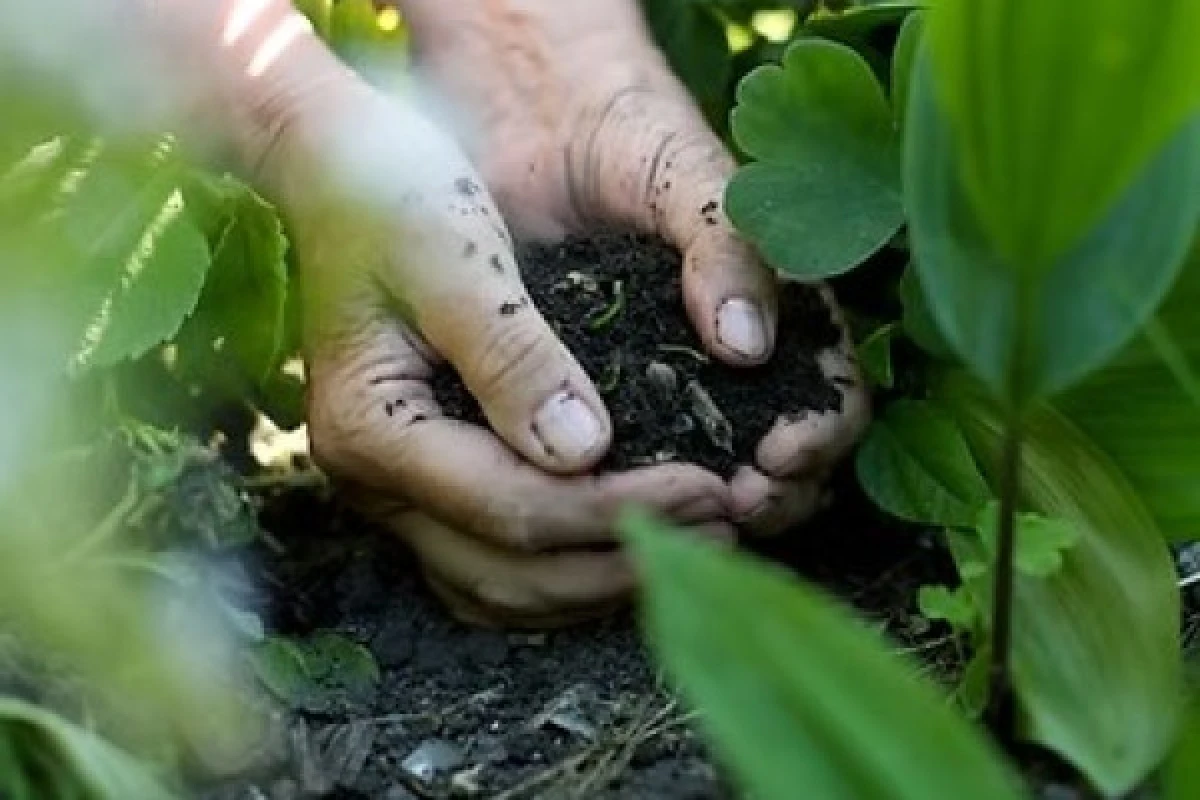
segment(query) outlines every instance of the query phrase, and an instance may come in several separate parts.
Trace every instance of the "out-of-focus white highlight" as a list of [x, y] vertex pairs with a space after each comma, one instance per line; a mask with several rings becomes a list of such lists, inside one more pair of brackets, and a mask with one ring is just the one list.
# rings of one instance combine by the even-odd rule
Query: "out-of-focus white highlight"
[[314, 30], [310, 21], [299, 12], [292, 12], [264, 39], [247, 68], [246, 72], [252, 78], [259, 78], [274, 64], [299, 37], [312, 34]]
[[230, 11], [224, 25], [221, 38], [222, 44], [227, 47], [233, 46], [245, 35], [266, 10], [272, 0], [237, 0]]

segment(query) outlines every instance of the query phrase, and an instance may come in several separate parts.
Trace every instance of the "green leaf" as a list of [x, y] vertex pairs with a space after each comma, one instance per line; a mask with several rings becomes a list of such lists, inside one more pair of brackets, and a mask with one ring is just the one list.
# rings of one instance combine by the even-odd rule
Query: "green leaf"
[[43, 272], [44, 291], [52, 292], [63, 333], [74, 340], [69, 367], [77, 372], [137, 357], [173, 335], [196, 304], [209, 264], [209, 253], [180, 187], [181, 165], [174, 153], [175, 143], [169, 136], [152, 145], [118, 147], [99, 140], [59, 142], [64, 154], [26, 171], [16, 184], [6, 181], [4, 201], [16, 206], [26, 204], [25, 244], [45, 252], [54, 265]]
[[1144, 335], [1125, 349], [1115, 362], [1094, 374], [1053, 403], [1114, 461], [1152, 512], [1162, 532], [1171, 539], [1194, 540], [1200, 530], [1200, 449], [1200, 402], [1192, 385], [1200, 368], [1200, 286], [1200, 252], [1195, 251], [1154, 322], [1159, 335], [1167, 342], [1179, 364], [1174, 366]]
[[[1178, 134], [1200, 106], [1200, 48], [1200, 5], [1190, 0], [1162, 0], [1150, 8], [1123, 0], [940, 0], [931, 7], [928, 31], [937, 73], [938, 100], [952, 126], [967, 201], [979, 220], [981, 230], [1013, 268], [1035, 273], [1055, 265], [1107, 213], [1143, 171], [1147, 162]], [[1153, 215], [1133, 216], [1141, 227]]]
[[953, 359], [953, 351], [946, 342], [928, 305], [925, 293], [921, 286], [918, 272], [914, 266], [910, 264], [900, 281], [899, 294], [903, 309], [901, 323], [905, 332], [910, 339], [929, 354], [939, 359]]
[[898, 29], [910, 14], [923, 8], [925, 3], [886, 0], [868, 5], [854, 5], [840, 13], [816, 14], [809, 18], [803, 27], [802, 33], [835, 41], [853, 48], [868, 61], [882, 80], [886, 79], [890, 61], [889, 56], [882, 44], [891, 41], [890, 33]]
[[903, 398], [891, 404], [870, 429], [856, 457], [856, 470], [859, 481], [870, 498], [883, 510], [908, 521], [924, 524], [972, 528], [980, 510], [988, 503], [991, 494], [953, 418], [929, 403]]
[[726, 209], [733, 223], [760, 248], [770, 263], [801, 278], [814, 279], [839, 274], [854, 268], [887, 243], [903, 223], [899, 161], [899, 142], [884, 91], [862, 58], [845, 46], [817, 39], [801, 39], [787, 51], [781, 66], [763, 66], [754, 70], [738, 85], [738, 103], [732, 114], [733, 135], [739, 146], [757, 162], [741, 168], [727, 187]]
[[880, 327], [865, 339], [858, 349], [859, 360], [866, 375], [874, 384], [886, 389], [893, 388], [895, 380], [891, 344], [897, 329], [895, 322]]
[[1164, 800], [1193, 800], [1200, 795], [1200, 713], [1193, 702], [1179, 739], [1165, 770], [1164, 781]]
[[[1079, 530], [1068, 521], [1049, 517], [1035, 512], [1020, 512], [1016, 518], [1016, 546], [1014, 556], [1014, 564], [1017, 570], [1026, 575], [1045, 578], [1055, 574], [1062, 566], [1064, 553], [1076, 544], [1080, 538]], [[976, 524], [976, 528], [992, 561], [997, 548], [998, 535], [997, 531], [999, 502], [992, 501], [980, 514]]]
[[283, 351], [288, 284], [286, 257], [288, 244], [277, 212], [251, 189], [231, 176], [216, 178], [199, 174], [193, 176], [186, 193], [209, 243], [213, 265], [196, 309], [177, 337], [179, 371], [197, 382], [225, 384], [242, 395], [267, 383], [278, 368]]
[[824, 798], [909, 798], [913, 800], [1019, 798], [1014, 777], [980, 733], [956, 715], [942, 696], [861, 622], [817, 592], [769, 566], [742, 555], [724, 552], [680, 531], [667, 530], [641, 516], [629, 516], [622, 523], [646, 580], [643, 611], [646, 630], [665, 667], [700, 711], [707, 730], [746, 791], [763, 800], [792, 800], [801, 786], [803, 795]]
[[729, 100], [732, 68], [732, 58], [722, 22], [705, 3], [688, 0], [643, 0], [642, 6], [648, 23], [657, 42], [667, 57], [673, 69], [712, 121], [723, 127]]
[[367, 649], [335, 633], [320, 632], [304, 640], [271, 636], [253, 651], [251, 662], [260, 681], [278, 698], [294, 708], [317, 712], [326, 711], [339, 696], [358, 697], [369, 691], [381, 678], [377, 662]]
[[[1026, 717], [1027, 736], [1071, 761], [1106, 795], [1120, 795], [1136, 786], [1162, 761], [1174, 736], [1182, 695], [1178, 592], [1172, 560], [1149, 513], [1113, 464], [1062, 416], [1041, 405], [1027, 418], [1022, 470], [1023, 506], [1072, 525], [1081, 538], [1062, 554], [1062, 567], [1047, 579], [1017, 574], [1013, 630], [1013, 672], [1015, 688]], [[977, 382], [957, 373], [935, 383], [935, 398], [954, 414], [980, 461], [993, 471], [1000, 459], [1004, 417]], [[988, 557], [977, 536], [951, 536], [957, 561], [984, 561]], [[991, 594], [986, 575], [965, 580], [981, 609], [990, 610]]]
[[919, 587], [917, 598], [919, 612], [927, 619], [944, 621], [957, 631], [972, 632], [979, 624], [979, 612], [968, 590], [962, 587], [953, 589], [943, 586], [930, 585]]
[[1161, 302], [1179, 270], [1200, 212], [1200, 193], [1193, 190], [1200, 181], [1200, 120], [1174, 139], [1140, 176], [1098, 226], [1054, 263], [1036, 275], [1023, 274], [1020, 268], [1001, 259], [990, 245], [964, 194], [954, 136], [935, 106], [930, 68], [926, 61], [914, 72], [906, 152], [906, 193], [915, 261], [927, 300], [941, 330], [959, 355], [995, 392], [1017, 404], [1062, 390], [1111, 358]]
[[913, 68], [924, 32], [925, 11], [915, 11], [906, 17], [898, 35], [893, 52], [891, 78], [891, 103], [893, 110], [895, 129], [903, 131], [907, 117], [909, 89]]
[[[89, 800], [168, 800], [174, 797], [143, 764], [97, 735], [45, 710], [11, 697], [0, 697], [0, 795], [13, 800], [39, 800], [43, 798], [85, 798]], [[58, 788], [50, 791], [47, 782]]]

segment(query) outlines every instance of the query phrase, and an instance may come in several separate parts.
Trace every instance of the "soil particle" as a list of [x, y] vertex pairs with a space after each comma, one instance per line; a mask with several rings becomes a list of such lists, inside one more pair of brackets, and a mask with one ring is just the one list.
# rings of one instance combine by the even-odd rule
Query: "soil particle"
[[[840, 334], [816, 289], [791, 282], [781, 289], [776, 355], [767, 365], [755, 368], [732, 368], [708, 357], [687, 316], [681, 294], [681, 261], [677, 252], [656, 237], [607, 233], [589, 237], [575, 237], [557, 245], [529, 244], [517, 253], [525, 284], [537, 306], [601, 391], [614, 422], [614, 444], [600, 468], [614, 470], [671, 460], [694, 462], [727, 476], [740, 464], [753, 463], [755, 447], [780, 415], [840, 410], [841, 394], [824, 376], [815, 356], [838, 343]], [[484, 425], [483, 413], [452, 370], [443, 370], [433, 379], [435, 393], [448, 415]], [[513, 314], [521, 306], [506, 302], [500, 313]], [[717, 206], [712, 202], [703, 209], [710, 214]]]

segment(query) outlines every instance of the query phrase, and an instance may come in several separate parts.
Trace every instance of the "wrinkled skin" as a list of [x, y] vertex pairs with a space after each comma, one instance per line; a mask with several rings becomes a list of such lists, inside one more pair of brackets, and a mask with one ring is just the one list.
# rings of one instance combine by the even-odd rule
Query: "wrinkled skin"
[[[719, 212], [723, 189], [735, 165], [651, 44], [633, 0], [411, 0], [399, 4], [411, 24], [417, 63], [441, 121], [453, 121], [467, 154], [415, 109], [375, 93], [341, 67], [312, 37], [300, 37], [262, 74], [250, 80], [230, 70], [234, 138], [292, 224], [305, 291], [310, 430], [316, 459], [359, 505], [412, 546], [431, 584], [461, 618], [482, 624], [556, 626], [605, 612], [627, 601], [636, 586], [634, 571], [614, 546], [613, 522], [621, 507], [634, 502], [721, 540], [733, 540], [736, 530], [776, 534], [813, 513], [829, 470], [854, 442], [867, 420], [867, 401], [847, 342], [819, 356], [829, 375], [847, 379], [841, 414], [784, 416], [759, 445], [756, 464], [743, 466], [729, 484], [694, 465], [671, 464], [606, 475], [590, 474], [612, 439], [611, 421], [590, 380], [527, 299], [514, 258], [511, 235], [551, 238], [600, 226], [623, 225], [661, 234], [684, 253], [684, 300], [701, 338], [713, 355], [735, 365], [754, 365], [770, 358], [776, 321], [775, 280]], [[482, 405], [492, 431], [444, 417], [434, 401], [427, 379], [441, 359], [453, 364]], [[252, 63], [273, 29], [291, 13], [282, 0], [274, 1], [223, 59]], [[717, 224], [706, 223], [701, 208], [717, 206]], [[518, 314], [498, 314], [501, 304], [516, 304]], [[248, 2], [225, 0], [226, 10]]]

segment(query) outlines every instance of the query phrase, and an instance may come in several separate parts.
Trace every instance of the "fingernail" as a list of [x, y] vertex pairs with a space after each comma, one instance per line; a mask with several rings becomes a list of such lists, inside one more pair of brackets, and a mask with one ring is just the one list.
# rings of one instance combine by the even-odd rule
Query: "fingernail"
[[757, 305], [743, 298], [731, 298], [722, 303], [717, 312], [717, 337], [722, 344], [743, 357], [751, 359], [760, 359], [767, 354], [767, 340], [765, 320]]
[[534, 430], [548, 453], [561, 461], [572, 463], [584, 460], [587, 456], [600, 446], [603, 432], [600, 421], [576, 393], [570, 390], [563, 390], [550, 397], [535, 415], [533, 422]]

